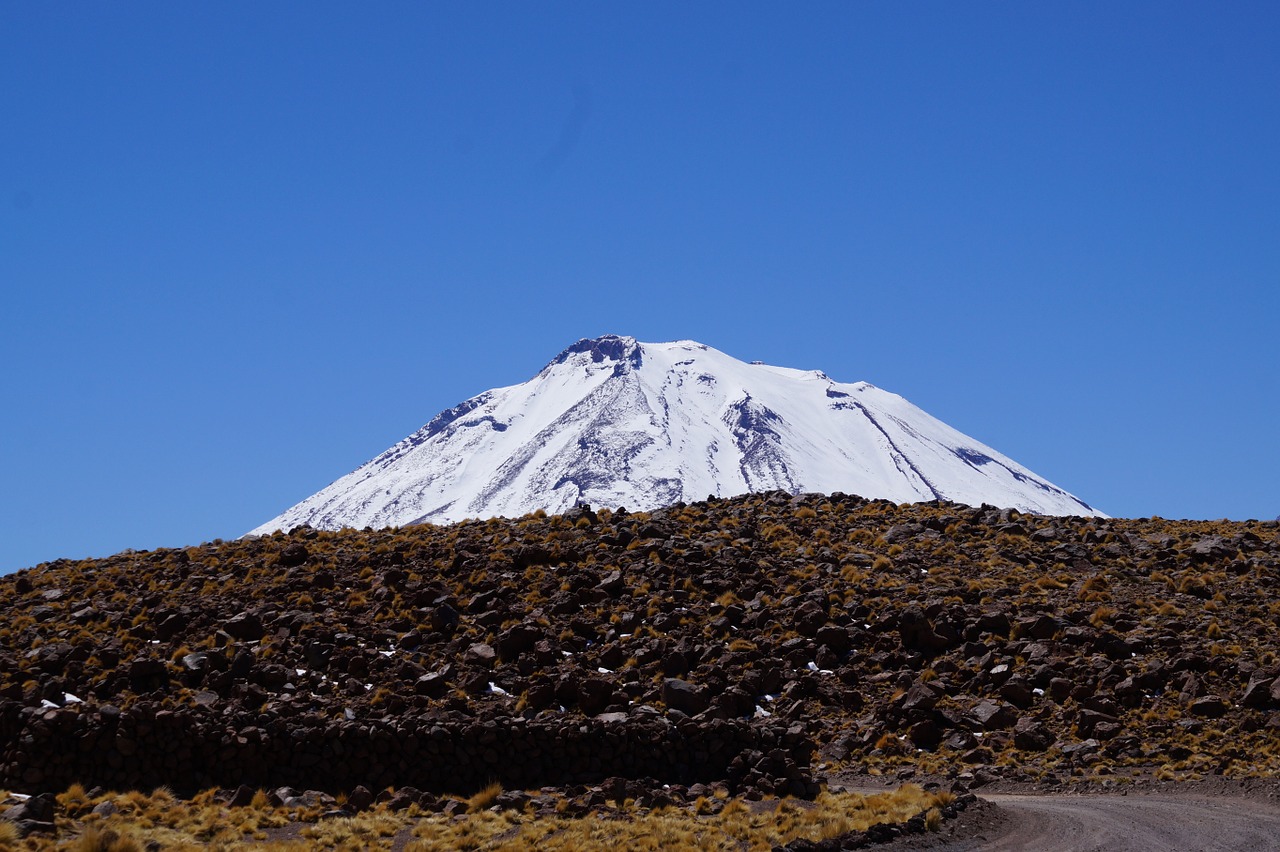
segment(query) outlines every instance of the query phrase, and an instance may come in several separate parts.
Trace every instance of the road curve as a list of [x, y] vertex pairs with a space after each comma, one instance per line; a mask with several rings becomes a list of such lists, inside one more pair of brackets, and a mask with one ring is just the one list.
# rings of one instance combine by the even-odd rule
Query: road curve
[[1280, 805], [1238, 797], [1207, 797], [1188, 795], [1034, 795], [990, 794], [983, 796], [1003, 810], [1005, 821], [984, 838], [972, 838], [972, 845], [961, 843], [955, 848], [996, 852], [1031, 850], [1038, 852], [1211, 852], [1261, 852], [1280, 849]]

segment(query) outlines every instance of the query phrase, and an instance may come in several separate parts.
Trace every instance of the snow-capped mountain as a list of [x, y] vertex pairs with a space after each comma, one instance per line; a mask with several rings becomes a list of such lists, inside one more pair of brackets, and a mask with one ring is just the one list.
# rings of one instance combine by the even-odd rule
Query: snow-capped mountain
[[1043, 514], [1103, 516], [1100, 512], [1008, 458], [939, 421], [897, 395], [863, 382], [840, 384], [822, 373], [743, 362], [697, 342], [641, 343], [629, 337], [608, 336], [575, 342], [526, 383], [487, 391], [435, 416], [426, 426], [351, 473], [251, 532], [259, 534], [306, 524], [316, 528], [379, 527], [423, 522], [446, 523], [473, 517], [518, 516], [541, 508], [554, 514], [579, 504], [645, 510], [676, 502], [776, 489], [794, 492], [843, 492], [903, 502], [943, 499], [974, 505], [985, 503]]

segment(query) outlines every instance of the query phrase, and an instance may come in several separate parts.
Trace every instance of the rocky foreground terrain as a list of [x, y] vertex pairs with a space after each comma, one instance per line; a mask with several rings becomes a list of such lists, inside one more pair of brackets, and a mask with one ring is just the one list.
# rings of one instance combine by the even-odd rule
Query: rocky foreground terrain
[[563, 515], [381, 530], [291, 533], [76, 562], [59, 561], [0, 578], [0, 789], [61, 792], [73, 784], [119, 790], [167, 787], [184, 796], [210, 789], [284, 789], [340, 794], [355, 810], [379, 797], [431, 809], [500, 782], [512, 807], [525, 807], [544, 786], [570, 791], [562, 812], [629, 798], [646, 808], [692, 800], [719, 788], [745, 801], [779, 794], [813, 798], [826, 777], [958, 777], [962, 782], [1127, 783], [1140, 779], [1271, 777], [1280, 770], [1279, 529], [1276, 523], [1054, 518], [946, 503], [900, 505], [839, 494], [794, 496], [773, 492], [639, 513], [579, 510]]

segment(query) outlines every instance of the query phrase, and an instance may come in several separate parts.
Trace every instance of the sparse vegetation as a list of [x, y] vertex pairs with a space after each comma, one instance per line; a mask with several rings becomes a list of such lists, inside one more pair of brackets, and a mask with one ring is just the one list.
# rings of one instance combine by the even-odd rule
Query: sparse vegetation
[[[879, 794], [822, 793], [811, 803], [778, 798], [752, 802], [718, 796], [702, 798], [688, 807], [641, 808], [631, 799], [584, 812], [568, 797], [546, 796], [521, 808], [494, 808], [502, 788], [495, 784], [468, 799], [465, 815], [425, 813], [415, 806], [395, 811], [380, 805], [360, 813], [324, 817], [318, 808], [273, 806], [264, 802], [241, 808], [232, 807], [209, 791], [184, 802], [164, 791], [86, 796], [83, 789], [69, 789], [57, 797], [66, 810], [57, 820], [58, 837], [34, 835], [22, 841], [14, 824], [0, 820], [0, 848], [59, 849], [74, 852], [140, 852], [144, 849], [389, 850], [398, 837], [412, 850], [571, 850], [613, 848], [633, 850], [686, 848], [763, 850], [798, 839], [819, 841], [863, 830], [878, 824], [901, 824], [922, 814], [926, 829], [936, 831], [942, 820], [941, 810], [955, 799], [950, 793], [928, 793], [913, 784]], [[118, 809], [103, 817], [92, 810], [104, 802]]]
[[765, 850], [800, 839], [821, 841], [864, 830], [876, 824], [898, 824], [922, 813], [927, 827], [932, 819], [935, 831], [942, 822], [937, 806], [946, 794], [930, 794], [913, 785], [905, 785], [897, 791], [867, 796], [852, 794], [823, 794], [806, 806], [783, 799], [751, 805], [737, 799], [719, 803], [713, 809], [707, 800], [691, 809], [665, 808], [647, 812], [614, 811], [573, 818], [559, 817], [536, 818], [523, 813], [479, 814], [462, 823], [440, 818], [427, 818], [413, 832], [418, 841], [407, 848], [416, 852], [442, 852], [456, 849], [481, 848], [504, 852], [533, 849], [570, 851], [609, 848], [635, 850], [703, 849], [714, 850]]
[[[853, 497], [771, 493], [679, 506], [649, 513], [603, 512], [367, 531], [309, 531], [92, 560], [62, 560], [0, 579], [8, 617], [0, 629], [0, 715], [13, 731], [0, 781], [11, 785], [36, 766], [44, 788], [83, 783], [62, 793], [66, 819], [88, 818], [88, 787], [171, 784], [185, 797], [200, 789], [190, 772], [198, 762], [217, 784], [267, 786], [271, 770], [336, 790], [364, 783], [372, 790], [411, 780], [438, 793], [452, 782], [470, 796], [493, 776], [508, 789], [532, 783], [515, 775], [532, 732], [597, 732], [607, 722], [625, 731], [647, 719], [710, 739], [712, 728], [755, 731], [750, 764], [725, 754], [714, 769], [738, 791], [772, 796], [813, 780], [814, 763], [871, 773], [973, 769], [1013, 778], [1088, 779], [1119, 770], [1240, 777], [1279, 773], [1280, 671], [1274, 640], [1280, 541], [1276, 523], [1050, 518], [942, 503], [903, 506]], [[597, 760], [596, 775], [634, 771], [590, 740], [565, 759], [533, 760], [550, 784], [593, 780], [573, 762]], [[469, 757], [452, 765], [422, 745], [435, 727]], [[766, 760], [775, 748], [793, 762], [795, 780]], [[679, 781], [673, 762], [635, 773]], [[272, 812], [264, 792], [238, 819]], [[487, 723], [490, 743], [472, 743], [466, 732]], [[354, 844], [358, 826], [334, 821], [335, 831]], [[265, 815], [247, 834], [273, 831]], [[401, 764], [401, 744], [419, 749]]]
[[467, 799], [467, 809], [469, 813], [474, 813], [492, 806], [503, 791], [501, 783], [493, 782]]

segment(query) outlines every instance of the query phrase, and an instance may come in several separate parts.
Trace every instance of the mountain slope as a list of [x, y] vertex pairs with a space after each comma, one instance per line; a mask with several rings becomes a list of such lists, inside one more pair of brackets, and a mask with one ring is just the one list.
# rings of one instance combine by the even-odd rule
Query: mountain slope
[[975, 505], [986, 503], [1049, 515], [1102, 515], [1092, 507], [992, 449], [960, 433], [896, 395], [865, 383], [839, 384], [821, 372], [748, 364], [692, 340], [653, 344], [608, 335], [572, 345], [526, 383], [488, 391], [436, 416], [426, 426], [343, 478], [251, 532], [257, 534], [306, 524], [318, 528], [402, 525], [417, 522], [447, 523], [470, 517], [517, 516], [539, 509], [560, 512], [579, 503], [644, 510], [676, 502], [778, 489], [794, 492], [844, 492], [902, 502], [942, 499]]

